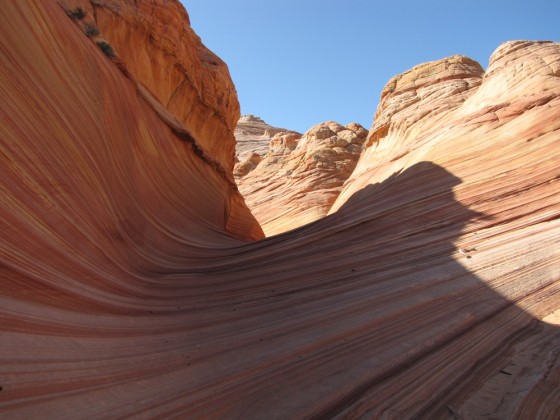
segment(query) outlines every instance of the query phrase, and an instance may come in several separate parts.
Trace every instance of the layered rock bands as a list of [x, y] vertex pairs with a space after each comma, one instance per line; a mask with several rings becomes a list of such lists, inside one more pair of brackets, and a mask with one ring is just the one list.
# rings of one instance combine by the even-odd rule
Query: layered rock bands
[[[271, 151], [241, 180], [241, 189], [261, 188], [274, 198], [254, 206], [254, 213], [272, 233], [316, 219], [319, 213], [331, 213], [314, 222], [266, 239], [233, 183], [234, 148], [233, 131], [240, 113], [226, 66], [202, 45], [189, 27], [187, 14], [177, 1], [119, 0], [2, 2], [0, 30], [0, 414], [6, 418], [178, 417], [183, 418], [559, 418], [560, 320], [560, 43], [516, 41], [497, 48], [486, 71], [467, 57], [457, 56], [415, 67], [387, 83], [369, 135], [356, 125], [320, 124], [301, 136], [276, 133]], [[261, 166], [278, 168], [267, 184], [256, 177]], [[274, 217], [274, 199], [286, 218]]]

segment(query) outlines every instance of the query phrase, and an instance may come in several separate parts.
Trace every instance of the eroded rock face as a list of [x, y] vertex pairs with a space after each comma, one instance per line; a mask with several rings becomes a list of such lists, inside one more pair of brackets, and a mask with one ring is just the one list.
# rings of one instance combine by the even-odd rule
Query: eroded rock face
[[144, 86], [182, 125], [196, 139], [203, 150], [231, 173], [234, 164], [235, 144], [233, 132], [239, 118], [239, 105], [236, 92], [225, 63], [202, 44], [200, 39], [191, 28], [188, 14], [178, 0], [163, 1], [141, 0], [58, 0], [68, 11], [80, 7], [87, 13], [82, 21], [98, 28], [101, 37], [107, 40], [136, 80]]
[[[478, 88], [470, 88], [446, 111], [413, 120], [407, 110], [394, 112], [383, 134], [366, 149], [339, 199], [337, 212], [286, 234], [256, 242], [258, 226], [242, 204], [225, 169], [197, 146], [197, 138], [181, 130], [179, 122], [127, 73], [116, 59], [108, 59], [56, 3], [49, 0], [3, 2], [0, 16], [1, 88], [0, 115], [0, 413], [5, 418], [161, 417], [206, 418], [444, 418], [449, 417], [556, 418], [559, 411], [560, 285], [560, 173], [559, 44], [514, 42], [500, 46]], [[329, 123], [317, 126], [301, 139], [278, 136], [272, 144], [278, 162], [300, 150], [304, 167], [329, 176], [339, 162], [331, 157], [351, 145], [358, 130]], [[430, 95], [418, 101], [418, 111], [429, 108]]]
[[[94, 267], [107, 271], [108, 278], [143, 269], [151, 271], [173, 266], [176, 259], [188, 252], [190, 239], [205, 231], [211, 236], [229, 236], [247, 240], [261, 238], [262, 232], [246, 207], [231, 176], [219, 162], [201, 152], [198, 140], [182, 130], [174, 117], [144, 92], [142, 86], [123, 69], [117, 59], [107, 57], [83, 31], [82, 22], [70, 19], [61, 5], [55, 2], [43, 1], [12, 4], [6, 8], [1, 26], [3, 42], [2, 81], [4, 100], [2, 107], [2, 189], [5, 200], [2, 205], [3, 241], [2, 265], [12, 267], [21, 261], [20, 270], [44, 277], [44, 284], [49, 285], [62, 281], [67, 289], [75, 288], [71, 279], [82, 276], [99, 278]], [[103, 267], [106, 257], [115, 262], [113, 268]], [[195, 215], [199, 211], [208, 213], [201, 218]], [[20, 272], [17, 278], [27, 278]], [[198, 107], [198, 98], [192, 105]]]
[[[239, 189], [245, 198], [247, 204], [261, 225], [267, 236], [277, 234], [316, 220], [324, 216], [336, 198], [344, 182], [352, 172], [362, 149], [362, 145], [368, 132], [358, 124], [354, 123], [344, 126], [332, 121], [314, 126], [301, 137], [296, 133], [279, 132], [270, 141], [268, 153], [250, 170], [236, 172]], [[250, 163], [243, 164], [240, 168], [246, 168]]]
[[243, 115], [239, 120], [235, 129], [236, 149], [236, 155], [239, 162], [243, 163], [247, 161], [251, 162], [255, 159], [253, 155], [256, 154], [262, 157], [267, 153], [270, 141], [275, 134], [282, 132], [290, 132], [296, 134], [300, 134], [295, 132], [281, 128], [271, 126], [265, 122], [260, 118], [253, 115]]
[[[342, 193], [331, 211], [336, 211], [348, 198], [368, 184], [378, 182], [422, 160], [445, 164], [446, 169], [452, 163], [454, 173], [461, 177], [487, 176], [488, 183], [495, 174], [515, 165], [525, 158], [523, 150], [532, 148], [530, 143], [541, 134], [556, 130], [555, 121], [551, 120], [550, 113], [556, 110], [558, 74], [558, 43], [514, 41], [501, 45], [492, 56], [486, 74], [475, 61], [462, 56], [455, 56], [434, 62], [422, 64], [392, 79], [384, 88], [364, 152], [353, 174], [347, 181]], [[516, 150], [509, 153], [513, 144], [518, 144]], [[496, 165], [489, 165], [490, 160], [496, 158]], [[468, 159], [474, 159], [471, 165], [464, 163]]]
[[432, 121], [447, 114], [451, 110], [462, 104], [465, 100], [481, 82], [484, 72], [479, 63], [467, 57], [457, 55], [433, 62], [421, 64], [406, 72], [391, 79], [384, 88], [368, 141], [368, 147], [388, 135], [389, 127], [394, 132], [399, 131], [404, 132], [412, 126], [423, 125], [423, 119]]

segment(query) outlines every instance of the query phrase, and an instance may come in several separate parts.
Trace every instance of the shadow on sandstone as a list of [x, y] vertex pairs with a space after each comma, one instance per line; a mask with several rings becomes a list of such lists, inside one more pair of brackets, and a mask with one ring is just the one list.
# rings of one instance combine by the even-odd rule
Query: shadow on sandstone
[[[294, 381], [290, 378], [268, 398], [262, 395], [262, 403], [294, 406], [299, 398], [300, 408], [321, 405], [315, 411], [305, 413], [321, 417], [358, 416], [400, 418], [413, 415], [426, 418], [458, 416], [460, 407], [485, 381], [501, 374], [504, 393], [514, 394], [522, 380], [516, 377], [516, 368], [507, 366], [516, 344], [535, 334], [553, 334], [557, 329], [541, 323], [510, 300], [496, 292], [468, 268], [477, 259], [475, 243], [471, 248], [461, 249], [457, 242], [466, 231], [475, 232], [492, 223], [492, 216], [471, 210], [455, 199], [453, 188], [461, 183], [460, 179], [435, 163], [421, 162], [378, 183], [370, 185], [357, 192], [334, 214], [311, 224], [268, 240], [272, 248], [292, 240], [293, 250], [266, 255], [267, 266], [286, 267], [276, 282], [292, 300], [292, 306], [299, 314], [302, 323], [313, 325], [309, 333], [315, 335], [320, 331], [318, 341], [323, 343], [315, 352], [336, 354], [315, 368], [308, 368], [306, 377]], [[499, 396], [488, 408], [489, 413], [502, 404], [501, 413], [511, 415], [513, 409], [523, 400], [520, 392], [504, 403]], [[527, 299], [539, 289], [528, 287]], [[525, 282], [522, 278], [509, 278], [510, 283]], [[288, 407], [284, 414], [293, 412]]]

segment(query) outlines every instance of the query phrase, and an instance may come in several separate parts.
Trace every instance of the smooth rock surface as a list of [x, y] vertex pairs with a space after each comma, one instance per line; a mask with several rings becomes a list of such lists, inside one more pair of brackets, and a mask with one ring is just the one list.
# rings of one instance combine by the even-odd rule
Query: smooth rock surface
[[[402, 93], [397, 82], [393, 92], [386, 91], [366, 150], [335, 205], [338, 211], [309, 225], [259, 242], [262, 233], [240, 198], [220, 157], [199, 148], [197, 133], [221, 132], [225, 124], [212, 118], [199, 121], [200, 131], [187, 132], [176, 117], [135, 79], [119, 59], [126, 41], [116, 47], [118, 58], [108, 59], [56, 2], [48, 0], [3, 3], [0, 18], [0, 233], [0, 415], [4, 418], [427, 418], [475, 418], [558, 419], [560, 411], [557, 311], [560, 307], [560, 44], [513, 42], [498, 47], [484, 76], [473, 62], [458, 57], [446, 67], [433, 63], [441, 77], [403, 75], [403, 84], [418, 98], [414, 104], [391, 97]], [[311, 143], [348, 140], [328, 124], [317, 127], [305, 142]], [[291, 155], [304, 140], [277, 138], [276, 145]], [[188, 109], [199, 109], [199, 96], [193, 95]], [[151, 1], [155, 9], [179, 3]], [[390, 109], [393, 116], [384, 120], [381, 114]]]

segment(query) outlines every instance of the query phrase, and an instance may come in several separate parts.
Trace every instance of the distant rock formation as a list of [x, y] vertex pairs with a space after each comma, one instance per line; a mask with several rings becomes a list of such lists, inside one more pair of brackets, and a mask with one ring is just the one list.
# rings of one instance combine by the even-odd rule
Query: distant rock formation
[[253, 115], [242, 115], [238, 122], [234, 132], [236, 141], [236, 153], [238, 162], [243, 164], [247, 161], [254, 160], [254, 153], [261, 157], [265, 155], [268, 151], [270, 141], [275, 134], [282, 132], [287, 132], [297, 134], [301, 137], [301, 134], [288, 130], [282, 128], [274, 127], [266, 123], [260, 118]]
[[[371, 183], [379, 182], [421, 160], [444, 162], [456, 175], [465, 180], [465, 186], [471, 182], [492, 182], [519, 158], [519, 171], [526, 171], [529, 165], [520, 162], [528, 158], [524, 149], [537, 147], [535, 141], [544, 133], [555, 130], [555, 122], [550, 120], [549, 113], [554, 111], [558, 95], [555, 90], [560, 70], [558, 58], [558, 43], [513, 41], [502, 45], [495, 51], [485, 72], [478, 63], [464, 56], [455, 56], [419, 65], [389, 81], [383, 90], [378, 108], [360, 160], [352, 176], [346, 181], [343, 191], [331, 210], [332, 214], [355, 193]], [[526, 177], [524, 182], [529, 182], [530, 177]], [[464, 163], [471, 158], [471, 164]]]
[[261, 159], [253, 155], [245, 162], [236, 166], [236, 177], [240, 191], [245, 198], [247, 204], [259, 222], [267, 236], [280, 233], [319, 219], [327, 214], [338, 195], [344, 182], [351, 174], [360, 155], [367, 132], [363, 127], [355, 123], [343, 126], [333, 121], [315, 125], [302, 136], [292, 132], [278, 132], [270, 142], [268, 153]]

